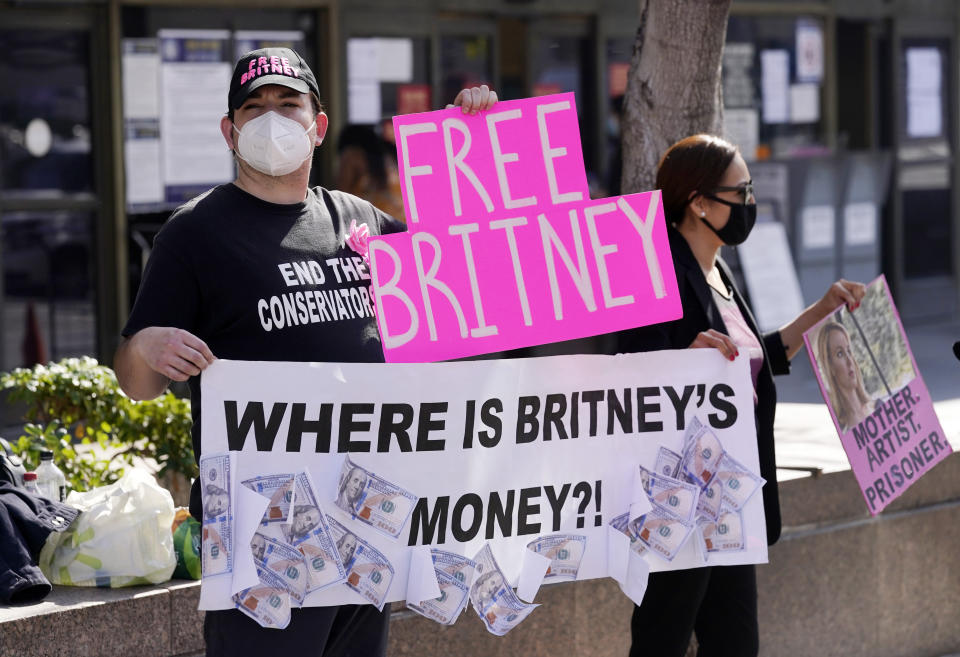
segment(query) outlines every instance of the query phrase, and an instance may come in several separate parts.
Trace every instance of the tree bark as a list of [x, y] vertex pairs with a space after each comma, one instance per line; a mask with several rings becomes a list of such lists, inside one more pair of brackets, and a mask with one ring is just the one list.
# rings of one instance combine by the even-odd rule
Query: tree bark
[[622, 131], [623, 149], [622, 194], [653, 190], [657, 165], [662, 154], [673, 143], [687, 136], [698, 133], [722, 134], [722, 106], [721, 61], [731, 0], [639, 0], [640, 17], [625, 97]]

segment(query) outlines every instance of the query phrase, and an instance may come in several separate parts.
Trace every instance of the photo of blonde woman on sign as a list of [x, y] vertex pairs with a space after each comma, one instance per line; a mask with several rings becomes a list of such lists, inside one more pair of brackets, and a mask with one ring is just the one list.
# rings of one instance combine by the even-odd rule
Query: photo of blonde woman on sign
[[851, 431], [882, 405], [883, 401], [912, 380], [916, 376], [909, 350], [901, 332], [894, 310], [886, 293], [884, 280], [880, 278], [870, 284], [860, 306], [852, 312], [844, 308], [839, 309], [809, 332], [808, 339], [823, 394], [831, 410], [838, 432], [842, 435]]
[[845, 433], [864, 419], [875, 408], [876, 400], [872, 399], [865, 390], [860, 366], [854, 357], [850, 337], [843, 325], [836, 321], [830, 321], [822, 327], [817, 338], [817, 359], [824, 377], [827, 388], [827, 394], [840, 431]]

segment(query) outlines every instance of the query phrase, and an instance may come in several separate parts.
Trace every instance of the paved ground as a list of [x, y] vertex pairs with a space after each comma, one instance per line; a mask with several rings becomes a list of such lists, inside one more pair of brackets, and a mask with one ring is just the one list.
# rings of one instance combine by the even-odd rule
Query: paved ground
[[[802, 351], [793, 361], [793, 369], [790, 375], [777, 378], [778, 400], [776, 431], [778, 466], [818, 467], [827, 472], [850, 469], [818, 385], [806, 352]], [[960, 451], [960, 362], [953, 356], [952, 345], [960, 339], [960, 319], [941, 323], [906, 326], [906, 331], [918, 368], [926, 383], [945, 434], [956, 450]], [[778, 479], [783, 480], [806, 475], [801, 471], [781, 470]]]

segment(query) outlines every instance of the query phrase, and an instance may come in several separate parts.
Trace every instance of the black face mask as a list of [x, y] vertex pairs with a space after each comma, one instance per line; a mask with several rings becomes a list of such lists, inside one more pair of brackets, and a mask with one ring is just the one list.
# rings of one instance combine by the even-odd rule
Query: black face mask
[[749, 235], [756, 222], [756, 203], [750, 204], [733, 203], [709, 194], [702, 194], [705, 197], [730, 207], [729, 221], [719, 230], [715, 229], [702, 215], [699, 219], [728, 246], [736, 246], [743, 243]]

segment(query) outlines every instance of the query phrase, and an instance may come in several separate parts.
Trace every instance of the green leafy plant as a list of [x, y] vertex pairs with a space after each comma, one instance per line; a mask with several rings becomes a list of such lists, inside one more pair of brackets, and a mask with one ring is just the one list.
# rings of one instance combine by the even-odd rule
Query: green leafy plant
[[53, 450], [56, 463], [64, 472], [69, 486], [79, 491], [115, 482], [136, 457], [155, 462], [161, 477], [172, 471], [188, 478], [198, 475], [192, 452], [190, 402], [168, 392], [154, 400], [135, 402], [123, 393], [112, 370], [89, 357], [63, 359], [57, 363], [13, 370], [0, 376], [0, 387], [9, 391], [9, 401], [26, 403], [24, 433], [13, 446], [33, 468], [38, 464], [40, 450]]

